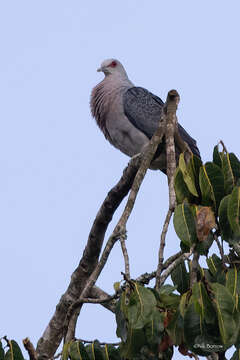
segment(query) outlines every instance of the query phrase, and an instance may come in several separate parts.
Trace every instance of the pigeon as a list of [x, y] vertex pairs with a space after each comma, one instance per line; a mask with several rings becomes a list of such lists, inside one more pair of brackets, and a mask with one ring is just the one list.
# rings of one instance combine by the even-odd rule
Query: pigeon
[[[143, 151], [146, 147], [158, 126], [163, 108], [164, 104], [160, 98], [143, 87], [136, 87], [129, 79], [125, 69], [119, 60], [115, 59], [108, 59], [103, 61], [100, 67], [97, 71], [104, 73], [105, 77], [100, 83], [93, 88], [90, 100], [91, 113], [95, 119], [97, 124], [102, 131], [106, 139], [116, 148], [125, 154], [131, 157]], [[165, 139], [159, 146], [150, 167], [152, 169], [159, 169], [166, 174], [166, 162]], [[180, 124], [178, 124], [178, 130], [180, 135], [190, 148], [193, 154], [201, 158], [200, 153], [195, 140], [188, 134]], [[180, 151], [176, 145], [176, 161], [178, 162]]]

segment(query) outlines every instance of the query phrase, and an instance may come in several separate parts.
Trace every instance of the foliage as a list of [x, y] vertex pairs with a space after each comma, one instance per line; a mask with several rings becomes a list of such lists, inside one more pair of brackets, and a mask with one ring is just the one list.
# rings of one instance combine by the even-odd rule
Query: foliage
[[[136, 281], [130, 280], [121, 288], [120, 283], [115, 283], [115, 291], [121, 294], [116, 306], [117, 335], [121, 340], [120, 345], [101, 344], [96, 340], [87, 345], [80, 341], [73, 341], [63, 346], [62, 359], [82, 360], [153, 359], [172, 360], [175, 346], [185, 356], [193, 357], [192, 353], [204, 356], [219, 352], [224, 354], [226, 350], [234, 345], [236, 349], [231, 359], [240, 359], [240, 250], [240, 192], [240, 161], [233, 153], [229, 154], [223, 145], [223, 150], [219, 152], [219, 147], [215, 146], [213, 153], [213, 161], [204, 164], [193, 154], [187, 163], [183, 154], [180, 155], [179, 165], [176, 170], [174, 183], [177, 203], [173, 221], [176, 233], [179, 238], [182, 251], [188, 253], [192, 248], [195, 255], [206, 257], [206, 267], [202, 268], [198, 263], [195, 269], [196, 277], [192, 278], [194, 263], [189, 260], [186, 267], [186, 261], [178, 262], [177, 266], [172, 268], [171, 275], [173, 285], [165, 284], [161, 286], [159, 290], [144, 286]], [[4, 350], [0, 341], [0, 360], [9, 359], [23, 360], [23, 356], [16, 342], [8, 341], [8, 351]], [[229, 248], [229, 255], [224, 255], [222, 250], [219, 254], [208, 255], [214, 240], [218, 241], [219, 248], [223, 250], [218, 238]]]
[[164, 285], [158, 290], [144, 287], [136, 282], [131, 283], [130, 295], [123, 291], [116, 309], [117, 334], [122, 340], [120, 347], [121, 356], [125, 359], [172, 359], [174, 346], [184, 355], [196, 354], [206, 356], [214, 352], [224, 352], [235, 344], [236, 350], [232, 358], [237, 359], [239, 354], [240, 338], [240, 271], [238, 254], [222, 258], [215, 254], [208, 256], [208, 252], [214, 240], [220, 238], [230, 246], [230, 255], [233, 254], [234, 245], [239, 243], [240, 235], [240, 162], [234, 154], [229, 154], [225, 148], [220, 152], [217, 145], [213, 153], [213, 161], [202, 164], [198, 158], [193, 155], [188, 163], [184, 160], [184, 154], [181, 154], [178, 167], [175, 174], [175, 189], [177, 200], [177, 206], [174, 213], [174, 228], [181, 242], [180, 246], [183, 251], [188, 252], [193, 245], [195, 253], [206, 256], [207, 268], [202, 268], [198, 264], [197, 273], [197, 280], [191, 283], [192, 261], [186, 269], [184, 260], [172, 271], [171, 276], [174, 286]]
[[0, 360], [24, 360], [24, 358], [20, 348], [16, 341], [12, 340], [8, 340], [5, 336], [4, 339], [5, 340], [7, 344], [5, 348], [3, 345], [2, 340], [0, 340]]

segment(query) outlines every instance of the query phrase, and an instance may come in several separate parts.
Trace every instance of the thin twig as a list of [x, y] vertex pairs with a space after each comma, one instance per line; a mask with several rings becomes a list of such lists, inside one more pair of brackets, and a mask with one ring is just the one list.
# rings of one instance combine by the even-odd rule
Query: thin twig
[[[114, 346], [118, 346], [122, 343], [121, 342], [111, 343], [99, 342], [100, 347], [101, 346], [110, 345]], [[95, 340], [89, 340], [79, 339], [74, 340], [77, 341], [81, 342], [85, 344], [91, 344], [95, 342]]]
[[219, 144], [221, 144], [223, 148], [223, 150], [226, 152], [224, 153], [228, 153], [227, 149], [223, 141], [221, 140], [220, 139]]
[[128, 280], [130, 279], [130, 271], [129, 258], [127, 250], [125, 241], [126, 239], [126, 233], [125, 235], [123, 234], [120, 238], [120, 242], [123, 255], [124, 259], [125, 267], [125, 275]]
[[160, 282], [160, 277], [162, 270], [163, 266], [163, 262], [164, 258], [163, 256], [165, 244], [165, 240], [167, 232], [171, 218], [173, 211], [173, 209], [169, 208], [164, 224], [163, 229], [161, 235], [161, 239], [160, 243], [159, 254], [158, 265], [156, 275], [156, 287], [158, 290]]
[[184, 253], [180, 256], [170, 265], [168, 267], [165, 271], [160, 278], [160, 287], [162, 286], [167, 278], [176, 267], [183, 261], [187, 259], [192, 255], [194, 247], [192, 247], [189, 253]]
[[119, 294], [115, 294], [113, 295], [102, 299], [100, 298], [84, 298], [80, 301], [83, 303], [84, 303], [101, 304], [112, 301], [113, 300], [119, 298]]

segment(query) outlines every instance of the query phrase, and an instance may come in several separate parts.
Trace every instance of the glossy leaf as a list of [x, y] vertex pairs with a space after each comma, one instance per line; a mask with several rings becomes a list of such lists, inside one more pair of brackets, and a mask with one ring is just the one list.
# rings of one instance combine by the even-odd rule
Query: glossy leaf
[[117, 326], [116, 335], [122, 339], [122, 341], [126, 341], [127, 337], [127, 331], [128, 333], [127, 327], [127, 323], [126, 318], [124, 314], [123, 308], [123, 304], [125, 299], [125, 293], [123, 293], [120, 298], [116, 305], [116, 308], [115, 313]]
[[160, 343], [164, 330], [164, 313], [159, 311], [157, 307], [152, 315], [152, 318], [150, 322], [148, 323], [144, 329], [146, 337], [148, 344], [157, 345]]
[[70, 355], [71, 360], [89, 360], [89, 357], [84, 346], [82, 342], [79, 341], [75, 341], [71, 343], [68, 349], [69, 357]]
[[104, 354], [102, 349], [98, 341], [96, 339], [94, 342], [89, 345], [86, 346], [85, 349], [88, 355], [90, 360], [104, 360]]
[[189, 288], [189, 273], [187, 273], [186, 267], [184, 261], [183, 261], [179, 263], [179, 264], [171, 273], [171, 278], [173, 282], [174, 285], [177, 286], [177, 289], [180, 294], [182, 294], [186, 292]]
[[228, 201], [228, 206], [227, 213], [229, 222], [231, 227], [233, 231], [236, 236], [240, 236], [240, 187], [238, 186], [236, 186], [233, 190]]
[[144, 344], [145, 344], [146, 340], [143, 329], [132, 329], [130, 326], [129, 329], [128, 336], [126, 342], [121, 343], [120, 347], [120, 353], [123, 358], [132, 359], [136, 356], [139, 355], [140, 350]]
[[221, 170], [218, 166], [211, 162], [207, 162], [200, 170], [199, 178], [199, 182], [202, 195], [202, 205], [212, 206], [215, 211], [217, 210], [221, 200], [224, 195], [224, 179], [223, 174]]
[[207, 256], [208, 254], [208, 252], [214, 240], [214, 237], [212, 232], [210, 232], [208, 236], [204, 241], [200, 242], [197, 243], [195, 249], [199, 255], [203, 255]]
[[183, 341], [183, 318], [180, 313], [179, 311], [176, 311], [168, 325], [166, 329], [166, 330], [172, 341], [175, 346], [178, 345], [180, 345]]
[[107, 360], [121, 360], [119, 348], [117, 348], [112, 345], [107, 344], [104, 346], [105, 358]]
[[4, 360], [4, 357], [5, 355], [1, 340], [0, 341], [0, 360]]
[[217, 144], [214, 148], [213, 155], [213, 162], [218, 166], [221, 168], [222, 166], [222, 160], [221, 155], [223, 154], [219, 152], [218, 146]]
[[214, 323], [216, 320], [216, 314], [211, 299], [210, 299], [203, 282], [200, 281], [196, 283], [195, 282], [192, 288], [192, 299], [195, 305], [195, 309], [199, 312], [201, 318], [201, 322], [204, 321], [207, 323]]
[[16, 341], [12, 340], [8, 340], [9, 350], [6, 352], [4, 360], [24, 360], [24, 358], [21, 350], [19, 346]]
[[195, 338], [200, 335], [202, 334], [202, 330], [201, 323], [200, 315], [199, 313], [195, 311], [195, 307], [193, 303], [192, 303], [187, 306], [187, 307], [184, 314], [184, 336], [185, 340], [189, 346], [193, 346], [195, 343]]
[[156, 306], [157, 302], [153, 292], [149, 289], [142, 286], [137, 283], [134, 283], [134, 291], [131, 292], [128, 305], [123, 302], [123, 296], [121, 303], [122, 304], [121, 308], [124, 313], [126, 318], [131, 326], [132, 329], [140, 329], [144, 327], [148, 323], [151, 316]]
[[188, 246], [191, 246], [192, 244], [197, 242], [197, 238], [195, 220], [190, 208], [188, 204], [184, 203], [177, 206], [174, 213], [174, 217], [173, 221], [175, 230], [178, 236], [181, 240], [182, 242]]
[[213, 291], [215, 300], [216, 310], [218, 318], [218, 323], [223, 344], [228, 345], [232, 345], [231, 341], [235, 334], [236, 330], [236, 324], [233, 316], [235, 305], [234, 300], [232, 296], [226, 287], [220, 284], [216, 283], [211, 283], [211, 287]]
[[230, 160], [229, 155], [228, 153], [224, 153], [222, 156], [222, 169], [224, 177], [224, 186], [225, 194], [230, 194], [232, 191], [235, 184], [235, 181], [233, 171], [232, 169]]
[[176, 197], [177, 203], [180, 204], [186, 199], [189, 201], [191, 201], [192, 197], [184, 181], [182, 172], [179, 167], [178, 167], [175, 174], [174, 181], [174, 186]]
[[237, 182], [240, 177], [240, 162], [239, 160], [234, 153], [229, 153], [229, 157], [231, 166], [235, 180], [235, 183], [237, 183]]
[[218, 272], [222, 270], [222, 262], [220, 258], [215, 254], [212, 255], [212, 256], [206, 259], [209, 269], [212, 275], [216, 275]]
[[229, 291], [234, 299], [235, 305], [236, 310], [237, 310], [239, 298], [240, 290], [240, 274], [237, 269], [235, 265], [234, 266], [234, 267], [228, 270], [226, 274], [226, 287]]
[[180, 313], [182, 317], [184, 317], [185, 311], [189, 302], [189, 301], [191, 294], [191, 290], [187, 291], [186, 293], [182, 294], [180, 301], [179, 308]]
[[228, 219], [228, 204], [230, 197], [230, 195], [227, 195], [221, 200], [218, 212], [219, 218], [219, 223], [221, 231], [221, 235], [222, 239], [228, 241], [233, 238], [233, 232]]
[[179, 158], [179, 167], [182, 172], [184, 181], [190, 193], [196, 197], [198, 197], [198, 193], [195, 184], [195, 178], [193, 169], [190, 162], [188, 165], [187, 165], [184, 158], [184, 154], [182, 153]]

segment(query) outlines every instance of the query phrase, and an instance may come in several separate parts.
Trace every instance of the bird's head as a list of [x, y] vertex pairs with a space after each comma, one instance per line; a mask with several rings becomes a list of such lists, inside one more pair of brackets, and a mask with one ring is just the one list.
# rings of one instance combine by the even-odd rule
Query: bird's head
[[108, 60], [104, 60], [101, 65], [100, 68], [97, 69], [98, 72], [103, 72], [105, 75], [106, 76], [113, 74], [114, 74], [122, 76], [127, 77], [126, 71], [125, 70], [122, 64], [116, 59], [106, 59]]

